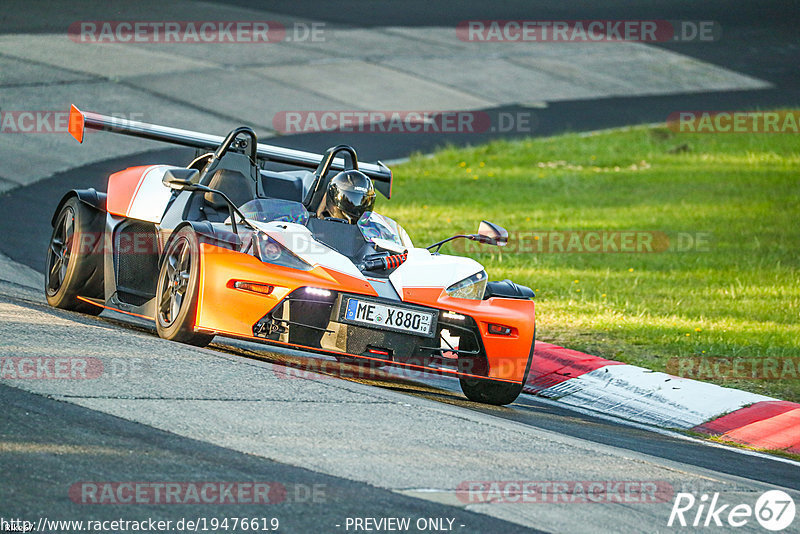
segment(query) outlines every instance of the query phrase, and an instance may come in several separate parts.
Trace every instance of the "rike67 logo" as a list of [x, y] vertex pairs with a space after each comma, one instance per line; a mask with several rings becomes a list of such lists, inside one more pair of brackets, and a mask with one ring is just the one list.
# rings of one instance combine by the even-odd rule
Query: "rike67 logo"
[[754, 518], [765, 529], [772, 531], [781, 531], [792, 525], [796, 512], [794, 499], [785, 492], [778, 490], [772, 490], [764, 493], [757, 499], [754, 506], [745, 503], [735, 504], [720, 502], [720, 494], [716, 492], [712, 495], [704, 494], [698, 498], [692, 493], [677, 493], [667, 525], [685, 527], [741, 527], [746, 525]]

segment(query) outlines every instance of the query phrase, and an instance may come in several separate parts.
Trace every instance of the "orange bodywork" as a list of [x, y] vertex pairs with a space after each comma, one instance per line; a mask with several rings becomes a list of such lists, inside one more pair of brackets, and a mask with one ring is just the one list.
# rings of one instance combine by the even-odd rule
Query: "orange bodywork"
[[[405, 288], [403, 294], [403, 302], [429, 306], [471, 316], [478, 324], [489, 364], [489, 377], [519, 381], [523, 380], [535, 332], [535, 303], [530, 300], [495, 298], [480, 301], [449, 297], [442, 288]], [[512, 335], [489, 334], [488, 324], [498, 324], [512, 328]]]
[[[202, 243], [200, 258], [200, 284], [195, 325], [199, 329], [253, 337], [252, 326], [292, 291], [301, 287], [310, 286], [337, 291], [347, 291], [367, 295], [378, 296], [369, 283], [347, 275], [319, 267], [306, 272], [264, 263], [254, 256]], [[269, 295], [257, 294], [232, 287], [235, 280], [269, 284], [275, 288]]]
[[[308, 286], [375, 297], [377, 293], [367, 281], [318, 266], [306, 272], [264, 263], [254, 256], [203, 243], [200, 246], [200, 280], [197, 311], [195, 324], [197, 329], [219, 334], [266, 341], [253, 335], [253, 326], [295, 289]], [[495, 298], [479, 301], [449, 297], [442, 288], [405, 288], [403, 295], [404, 302], [450, 311], [472, 317], [478, 323], [488, 362], [488, 377], [505, 381], [521, 382], [524, 378], [534, 338], [534, 302], [529, 300]], [[273, 289], [268, 295], [234, 288], [235, 280], [271, 285]], [[489, 334], [488, 324], [498, 324], [511, 328], [511, 335]], [[410, 365], [386, 361], [404, 367]]]
[[85, 122], [84, 114], [74, 105], [71, 105], [68, 126], [68, 131], [79, 143], [83, 142]]
[[107, 211], [114, 215], [125, 217], [128, 215], [131, 205], [146, 172], [151, 166], [136, 166], [115, 173], [110, 175], [108, 180], [107, 199]]

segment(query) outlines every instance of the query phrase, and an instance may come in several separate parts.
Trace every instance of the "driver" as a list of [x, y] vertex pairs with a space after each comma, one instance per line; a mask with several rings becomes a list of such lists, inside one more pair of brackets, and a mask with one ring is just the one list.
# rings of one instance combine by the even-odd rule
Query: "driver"
[[326, 217], [331, 217], [344, 220], [354, 225], [364, 213], [373, 210], [375, 199], [375, 193], [373, 184], [370, 178], [360, 171], [356, 170], [348, 170], [339, 173], [332, 178], [317, 214], [319, 218]]

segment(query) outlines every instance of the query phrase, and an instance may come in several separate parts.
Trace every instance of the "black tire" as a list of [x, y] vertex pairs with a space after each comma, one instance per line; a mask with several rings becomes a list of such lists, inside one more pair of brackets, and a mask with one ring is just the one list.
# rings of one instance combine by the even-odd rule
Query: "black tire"
[[212, 341], [215, 335], [196, 332], [194, 321], [196, 316], [199, 280], [199, 243], [197, 235], [191, 227], [185, 225], [172, 238], [164, 254], [159, 274], [156, 293], [156, 324], [158, 335], [162, 338], [191, 345], [204, 347]]
[[533, 356], [533, 350], [535, 346], [536, 330], [534, 330], [534, 338], [532, 342], [531, 350], [524, 375], [521, 383], [514, 383], [494, 381], [485, 379], [476, 379], [460, 377], [460, 383], [462, 391], [469, 400], [482, 403], [496, 405], [505, 405], [513, 403], [521, 393], [526, 382], [532, 364]]
[[523, 383], [514, 383], [502, 382], [484, 379], [460, 378], [461, 390], [470, 401], [494, 405], [505, 405], [513, 403], [522, 391]]
[[105, 220], [105, 213], [83, 203], [75, 196], [65, 202], [58, 213], [47, 251], [45, 279], [45, 293], [48, 303], [53, 307], [97, 315], [102, 312], [103, 308], [78, 299], [78, 296], [104, 300], [104, 268], [103, 251]]

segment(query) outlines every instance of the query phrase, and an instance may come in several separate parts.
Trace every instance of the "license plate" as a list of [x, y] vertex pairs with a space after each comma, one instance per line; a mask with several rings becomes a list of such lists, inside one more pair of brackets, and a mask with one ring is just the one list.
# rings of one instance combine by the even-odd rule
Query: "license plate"
[[432, 337], [434, 324], [434, 313], [403, 307], [399, 307], [362, 299], [348, 298], [343, 316], [344, 320], [351, 323], [368, 325], [386, 329]]

